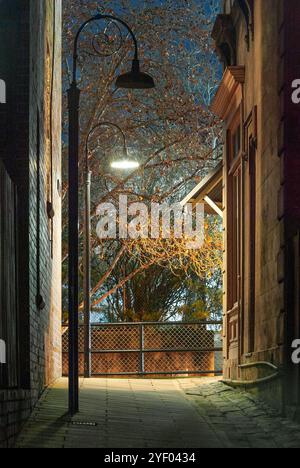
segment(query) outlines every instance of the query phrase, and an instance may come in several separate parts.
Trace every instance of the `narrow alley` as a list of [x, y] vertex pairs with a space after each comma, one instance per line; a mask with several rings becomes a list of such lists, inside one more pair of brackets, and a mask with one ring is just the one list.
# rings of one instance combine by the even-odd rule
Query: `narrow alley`
[[17, 447], [24, 448], [204, 448], [300, 448], [300, 426], [282, 418], [273, 410], [250, 396], [232, 389], [216, 379], [203, 378], [199, 379], [153, 380], [101, 379], [81, 380], [80, 404], [81, 408], [80, 413], [70, 420], [65, 414], [67, 406], [67, 379], [61, 379], [49, 390], [45, 393], [18, 439]]
[[201, 448], [300, 448], [300, 59], [300, 0], [0, 0], [0, 448], [100, 448], [114, 464], [113, 454], [149, 453], [186, 454], [187, 460], [173, 460], [177, 463], [203, 463]]

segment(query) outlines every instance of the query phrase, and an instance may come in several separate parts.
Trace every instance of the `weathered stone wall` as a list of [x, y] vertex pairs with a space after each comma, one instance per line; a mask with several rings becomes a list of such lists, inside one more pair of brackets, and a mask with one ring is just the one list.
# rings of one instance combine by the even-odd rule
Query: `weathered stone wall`
[[[257, 106], [257, 142], [256, 165], [256, 252], [255, 309], [255, 353], [265, 352], [265, 359], [280, 365], [282, 360], [280, 349], [284, 341], [282, 321], [283, 299], [283, 289], [278, 267], [283, 225], [280, 211], [281, 171], [280, 160], [278, 156], [278, 146], [277, 135], [280, 119], [278, 96], [278, 81], [279, 15], [278, 8], [280, 1], [264, 0], [257, 0], [255, 4], [254, 17], [254, 40], [250, 47], [250, 52], [247, 52], [244, 39], [245, 29], [241, 21], [238, 39], [238, 61], [246, 65], [246, 75], [244, 103], [244, 114], [246, 119], [255, 106]], [[245, 350], [248, 349], [247, 322], [244, 331]], [[250, 279], [246, 274], [243, 279], [246, 293]], [[243, 305], [245, 310], [250, 306], [246, 299]], [[249, 263], [247, 252], [245, 262]], [[257, 360], [254, 352], [252, 359]]]
[[[300, 138], [297, 129], [300, 123], [299, 110], [291, 106], [291, 86], [293, 79], [297, 78], [297, 68], [293, 63], [293, 56], [299, 55], [299, 34], [297, 26], [300, 19], [299, 2], [278, 0], [254, 0], [253, 32], [250, 36], [249, 48], [245, 39], [247, 34], [246, 21], [237, 3], [229, 0], [224, 3], [227, 14], [231, 14], [236, 31], [237, 65], [245, 66], [245, 83], [243, 87], [243, 120], [244, 126], [255, 109], [256, 115], [257, 144], [255, 157], [256, 165], [256, 232], [251, 240], [249, 236], [249, 210], [247, 206], [249, 199], [247, 180], [249, 168], [248, 160], [242, 162], [243, 178], [241, 276], [241, 298], [239, 324], [239, 356], [233, 360], [225, 360], [225, 377], [233, 379], [254, 380], [269, 376], [270, 370], [265, 366], [254, 366], [243, 370], [238, 365], [265, 361], [274, 364], [285, 371], [284, 379], [278, 379], [273, 382], [252, 387], [253, 392], [260, 394], [272, 404], [280, 408], [283, 404], [299, 404], [299, 369], [291, 368], [290, 347], [293, 340], [300, 336], [299, 305], [299, 278], [300, 186], [299, 182], [300, 166], [298, 155]], [[255, 246], [255, 282], [254, 305], [255, 312], [254, 349], [250, 338], [252, 292], [250, 288], [250, 246], [251, 241]], [[226, 172], [225, 175], [225, 209], [230, 210], [227, 200]], [[228, 270], [225, 276], [225, 305], [226, 297]], [[290, 367], [290, 375], [286, 372]]]
[[[245, 66], [245, 83], [243, 87], [242, 114], [243, 126], [256, 112], [256, 122], [257, 144], [255, 157], [256, 165], [256, 227], [255, 238], [249, 239], [249, 185], [248, 178], [249, 166], [247, 161], [242, 161], [242, 202], [241, 267], [241, 278], [240, 287], [241, 299], [239, 315], [239, 350], [237, 358], [225, 360], [225, 377], [230, 379], [253, 380], [269, 375], [268, 368], [255, 367], [245, 370], [239, 369], [239, 364], [266, 361], [282, 367], [284, 360], [284, 291], [281, 248], [284, 236], [284, 225], [282, 207], [282, 165], [279, 157], [278, 130], [281, 118], [278, 93], [280, 80], [278, 76], [280, 40], [279, 31], [282, 0], [254, 0], [253, 35], [250, 30], [249, 45], [245, 39], [248, 33], [245, 18], [236, 2], [226, 2], [226, 13], [231, 13], [236, 33], [237, 55], [237, 66]], [[255, 311], [254, 350], [252, 346], [250, 336], [251, 307], [250, 270], [250, 242], [255, 243], [255, 282], [254, 305]], [[280, 407], [282, 403], [282, 386], [280, 380], [273, 384], [257, 388], [271, 403]], [[243, 148], [247, 153], [247, 141], [243, 141]], [[225, 184], [225, 205], [227, 198], [228, 189]], [[227, 272], [225, 278], [225, 294], [227, 287]], [[246, 138], [245, 127], [242, 135]], [[225, 207], [230, 211], [230, 206]]]

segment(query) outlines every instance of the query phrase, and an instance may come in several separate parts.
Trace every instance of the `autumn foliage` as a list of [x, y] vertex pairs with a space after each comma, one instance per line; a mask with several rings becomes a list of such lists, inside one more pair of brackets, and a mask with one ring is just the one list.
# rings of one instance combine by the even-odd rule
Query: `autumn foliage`
[[[171, 311], [174, 316], [199, 299], [194, 279], [198, 277], [199, 285], [220, 286], [216, 277], [221, 261], [221, 233], [218, 221], [207, 219], [205, 241], [202, 248], [194, 251], [185, 249], [185, 241], [173, 239], [111, 240], [99, 241], [96, 234], [97, 206], [102, 202], [117, 203], [120, 194], [127, 195], [131, 202], [179, 202], [219, 160], [220, 128], [208, 108], [219, 79], [219, 68], [212, 50], [210, 32], [220, 0], [206, 1], [139, 1], [123, 0], [98, 2], [90, 1], [66, 0], [64, 15], [64, 85], [68, 88], [72, 45], [75, 32], [83, 21], [98, 11], [117, 15], [129, 23], [138, 38], [142, 68], [156, 80], [156, 89], [145, 92], [119, 90], [115, 88], [116, 75], [129, 70], [132, 54], [132, 44], [129, 37], [113, 23], [101, 22], [84, 33], [80, 46], [80, 71], [79, 78], [81, 90], [81, 164], [83, 170], [84, 147], [87, 134], [94, 125], [104, 120], [119, 124], [126, 134], [129, 152], [140, 162], [140, 168], [134, 172], [123, 173], [111, 170], [110, 161], [121, 150], [121, 141], [112, 128], [102, 128], [94, 135], [90, 145], [90, 166], [93, 175], [92, 192], [92, 213], [93, 235], [92, 265], [93, 281], [92, 290], [93, 308], [103, 320], [166, 319]], [[67, 286], [67, 241], [65, 224], [64, 251], [64, 273]], [[150, 297], [156, 291], [161, 303], [155, 304]], [[67, 184], [64, 185], [64, 199], [67, 200]], [[140, 293], [138, 285], [145, 291], [144, 297]], [[81, 206], [83, 211], [83, 197], [81, 192]], [[65, 157], [65, 171], [68, 165]], [[83, 233], [81, 224], [81, 242]], [[161, 290], [167, 294], [164, 298]]]

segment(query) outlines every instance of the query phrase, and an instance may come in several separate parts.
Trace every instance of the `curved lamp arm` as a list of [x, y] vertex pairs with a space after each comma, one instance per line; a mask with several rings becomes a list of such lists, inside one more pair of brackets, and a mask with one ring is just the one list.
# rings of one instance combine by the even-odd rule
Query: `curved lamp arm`
[[111, 15], [106, 15], [98, 14], [92, 17], [82, 24], [77, 33], [75, 39], [74, 43], [73, 64], [73, 83], [76, 83], [77, 66], [78, 58], [78, 44], [80, 36], [85, 27], [89, 24], [94, 21], [103, 20], [111, 20], [119, 23], [126, 28], [130, 35], [132, 39], [134, 44], [135, 50], [134, 60], [138, 60], [138, 44], [135, 35], [132, 30], [127, 23], [120, 19], [116, 17]]
[[116, 124], [109, 122], [104, 121], [99, 123], [92, 128], [89, 132], [86, 139], [85, 151], [85, 155], [86, 171], [90, 170], [89, 169], [88, 157], [89, 151], [89, 143], [91, 138], [93, 134], [98, 128], [105, 127], [111, 127], [117, 129], [121, 135], [122, 136], [124, 153], [125, 154], [127, 155], [127, 147], [126, 136], [124, 132], [121, 128], [121, 127]]
[[[79, 386], [78, 379], [79, 375], [78, 360], [78, 319], [79, 285], [78, 277], [79, 265], [79, 233], [78, 229], [79, 217], [79, 152], [80, 130], [79, 116], [80, 108], [80, 91], [77, 85], [78, 46], [81, 33], [89, 23], [99, 20], [110, 20], [120, 24], [127, 29], [134, 43], [135, 51], [131, 72], [122, 75], [118, 77], [116, 84], [117, 88], [132, 89], [151, 89], [155, 88], [155, 83], [153, 78], [149, 75], [140, 71], [138, 56], [138, 47], [136, 38], [130, 27], [123, 21], [111, 15], [107, 15], [97, 14], [82, 24], [75, 37], [73, 56], [73, 73], [71, 86], [68, 92], [69, 120], [69, 158], [68, 162], [69, 170], [68, 178], [69, 184], [68, 216], [69, 222], [69, 235], [68, 239], [69, 255], [68, 288], [69, 316], [69, 410], [71, 415], [76, 414], [79, 410]], [[89, 338], [84, 341], [85, 345], [90, 353]], [[89, 327], [88, 322], [87, 331]]]

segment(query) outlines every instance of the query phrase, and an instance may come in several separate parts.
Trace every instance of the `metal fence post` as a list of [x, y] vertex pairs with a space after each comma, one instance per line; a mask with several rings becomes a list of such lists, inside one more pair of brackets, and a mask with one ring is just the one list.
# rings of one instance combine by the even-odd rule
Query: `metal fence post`
[[85, 176], [86, 176], [85, 185], [85, 233], [84, 262], [84, 378], [90, 378], [92, 373], [91, 339], [92, 330], [91, 329], [91, 172], [87, 170]]
[[144, 325], [142, 324], [140, 324], [140, 374], [144, 374], [145, 372], [144, 352]]

